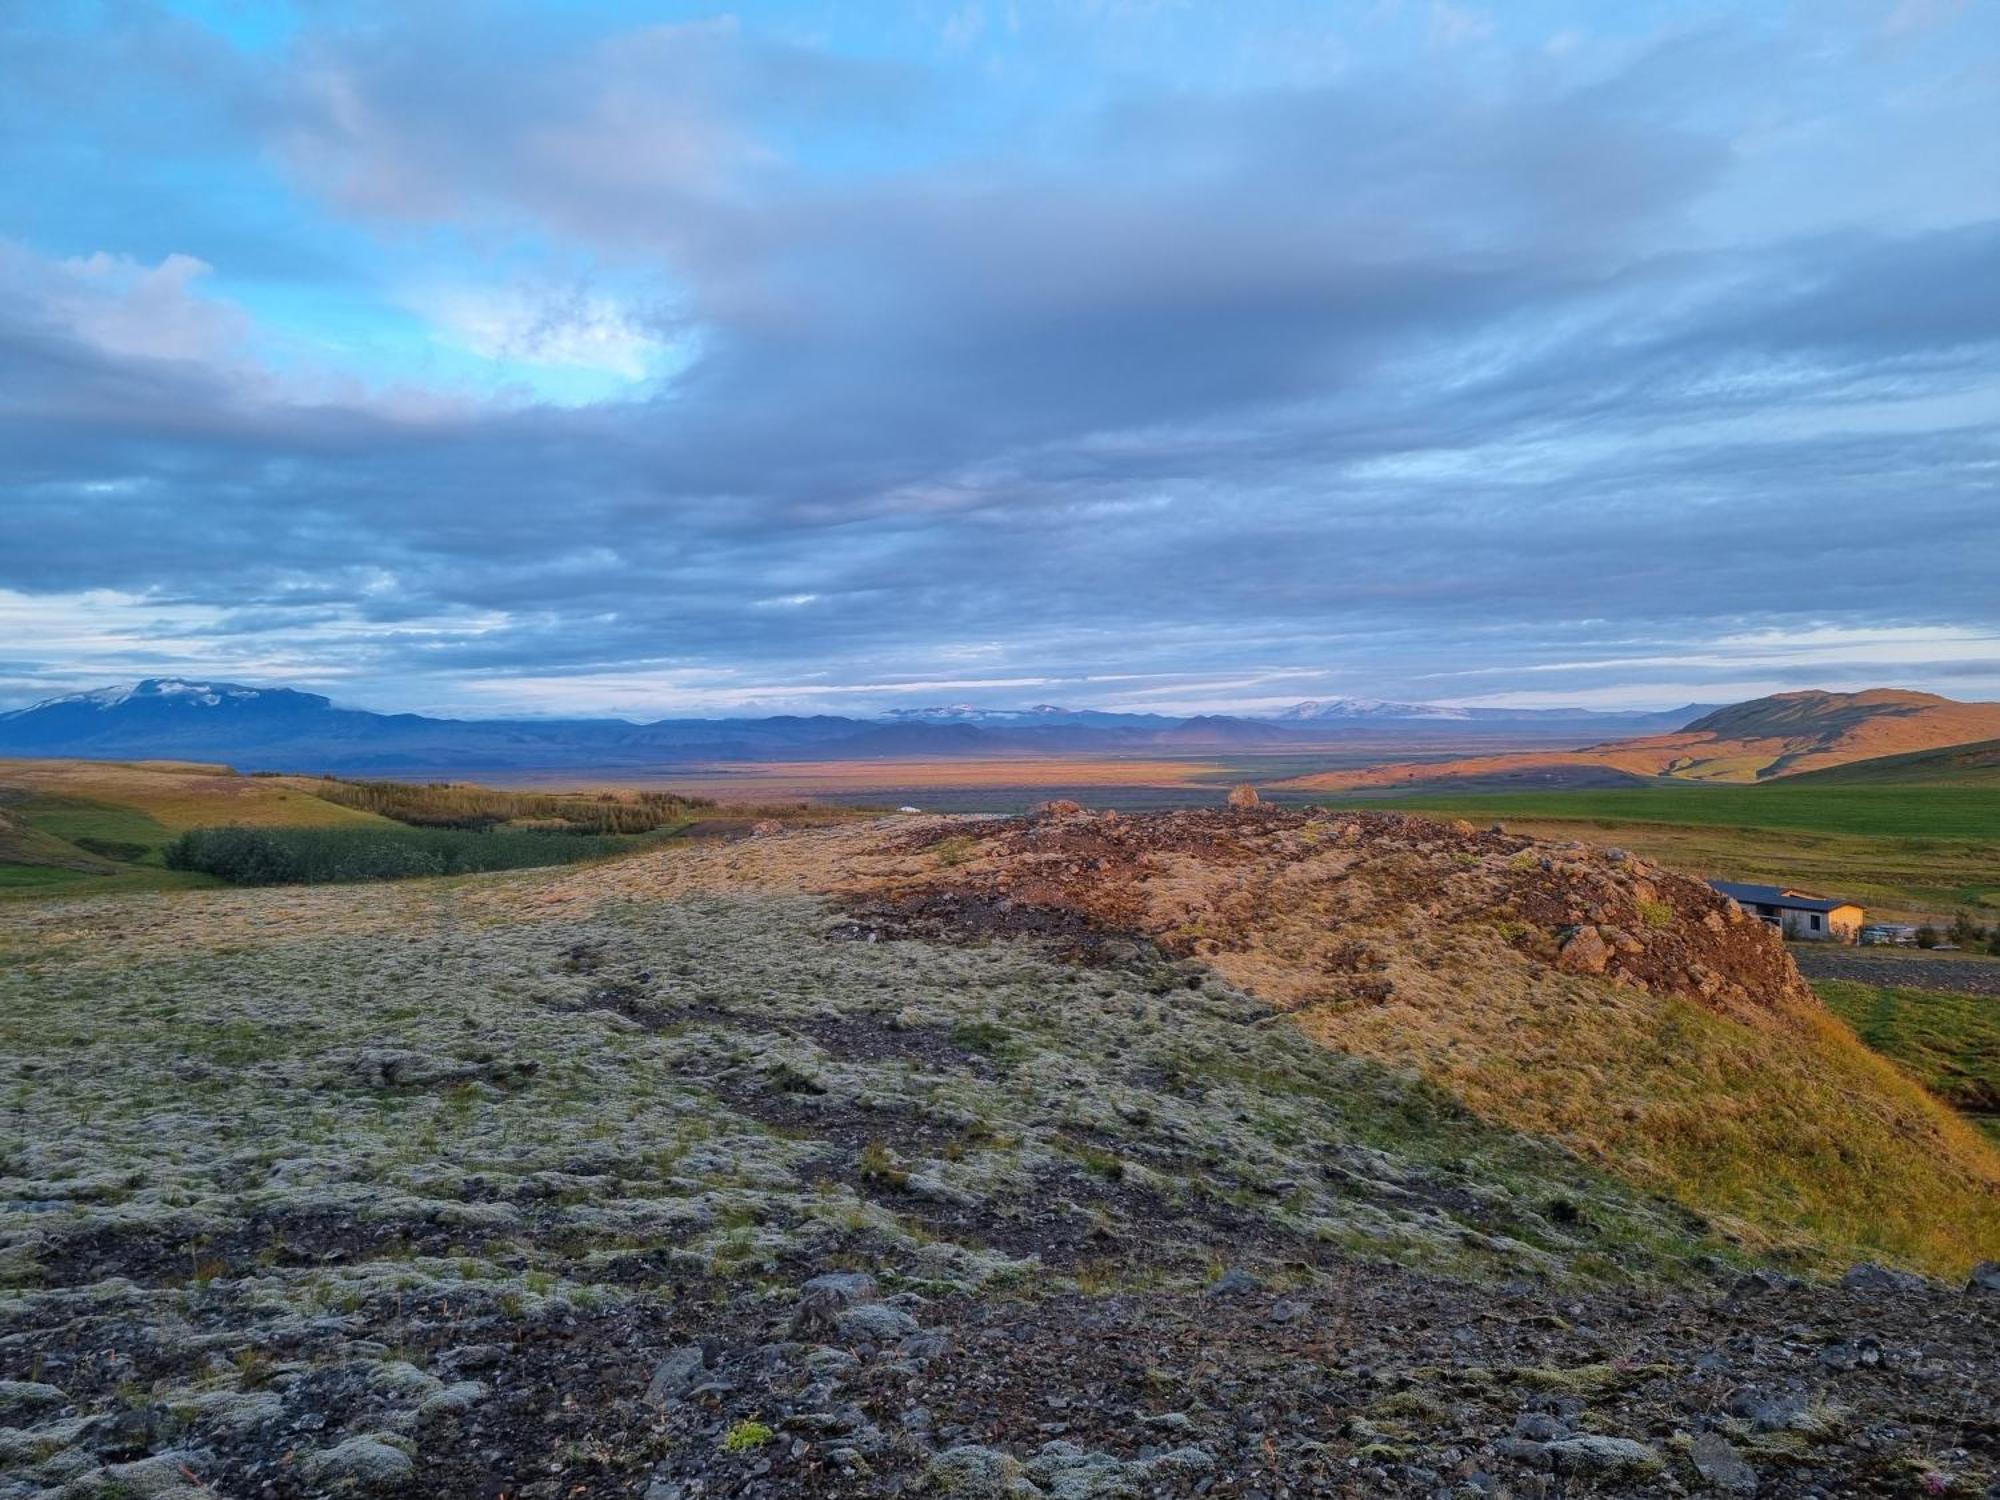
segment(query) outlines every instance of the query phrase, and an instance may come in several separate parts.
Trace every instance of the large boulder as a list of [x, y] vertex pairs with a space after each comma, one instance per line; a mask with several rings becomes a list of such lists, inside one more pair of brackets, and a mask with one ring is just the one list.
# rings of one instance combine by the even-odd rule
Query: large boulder
[[1578, 928], [1564, 941], [1558, 953], [1557, 966], [1565, 972], [1596, 975], [1604, 973], [1614, 951], [1595, 925], [1586, 925]]

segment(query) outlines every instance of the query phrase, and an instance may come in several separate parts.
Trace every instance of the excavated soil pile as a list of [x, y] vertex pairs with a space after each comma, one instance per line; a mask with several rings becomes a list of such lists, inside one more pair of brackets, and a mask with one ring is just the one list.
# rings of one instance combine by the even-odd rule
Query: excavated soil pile
[[1114, 934], [1143, 935], [1174, 956], [1202, 956], [1281, 1006], [1383, 1000], [1397, 991], [1399, 967], [1435, 968], [1439, 948], [1464, 941], [1469, 924], [1493, 933], [1534, 966], [1607, 979], [1652, 993], [1684, 995], [1741, 1020], [1818, 1007], [1776, 933], [1694, 879], [1624, 854], [1390, 813], [1330, 813], [1257, 807], [1138, 816], [1063, 810], [991, 824], [930, 826], [905, 842], [907, 851], [946, 848], [946, 867], [894, 887], [878, 914], [963, 931], [1061, 936], [1085, 952]]

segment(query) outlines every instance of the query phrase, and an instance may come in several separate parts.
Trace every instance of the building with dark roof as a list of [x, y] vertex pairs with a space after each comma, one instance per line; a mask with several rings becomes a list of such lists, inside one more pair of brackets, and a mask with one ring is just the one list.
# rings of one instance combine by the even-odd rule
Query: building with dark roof
[[1789, 887], [1711, 880], [1711, 888], [1734, 901], [1744, 911], [1779, 928], [1787, 939], [1856, 942], [1865, 918], [1865, 909], [1859, 904], [1839, 898], [1825, 898]]

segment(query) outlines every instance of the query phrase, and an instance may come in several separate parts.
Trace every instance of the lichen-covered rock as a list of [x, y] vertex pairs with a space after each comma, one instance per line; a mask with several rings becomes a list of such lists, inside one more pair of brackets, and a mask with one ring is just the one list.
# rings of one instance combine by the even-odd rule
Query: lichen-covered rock
[[1589, 1475], [1632, 1475], [1653, 1473], [1663, 1467], [1663, 1459], [1655, 1449], [1633, 1440], [1604, 1435], [1579, 1435], [1547, 1443], [1544, 1452], [1552, 1467], [1560, 1474]]
[[923, 1476], [925, 1487], [932, 1493], [952, 1496], [959, 1500], [1037, 1500], [1046, 1493], [1025, 1477], [1023, 1464], [999, 1450], [967, 1444], [947, 1450], [931, 1460]]
[[15, 1423], [68, 1405], [68, 1398], [62, 1390], [52, 1385], [37, 1381], [0, 1380], [0, 1423]]
[[919, 1331], [919, 1324], [911, 1315], [900, 1308], [880, 1302], [849, 1307], [838, 1315], [836, 1324], [839, 1335], [845, 1340], [881, 1343], [893, 1342]]
[[1690, 1459], [1698, 1473], [1714, 1489], [1723, 1494], [1746, 1496], [1755, 1495], [1760, 1487], [1757, 1472], [1722, 1434], [1710, 1429], [1695, 1436], [1690, 1451]]
[[328, 1495], [388, 1495], [404, 1488], [415, 1476], [415, 1465], [403, 1439], [385, 1434], [356, 1435], [329, 1449], [310, 1454], [302, 1462], [302, 1471]]

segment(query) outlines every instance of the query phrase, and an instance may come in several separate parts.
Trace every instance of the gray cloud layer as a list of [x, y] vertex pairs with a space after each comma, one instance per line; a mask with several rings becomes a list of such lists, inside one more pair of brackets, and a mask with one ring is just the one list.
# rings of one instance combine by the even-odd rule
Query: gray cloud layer
[[[64, 299], [78, 276], [17, 244], [0, 259], [0, 586], [34, 595], [111, 588], [194, 609], [222, 664], [274, 639], [379, 702], [443, 701], [478, 678], [687, 670], [732, 685], [1146, 673], [1250, 682], [1258, 669], [1322, 671], [1333, 688], [1446, 695], [1633, 684], [1922, 675], [2000, 684], [2000, 655], [1935, 654], [1923, 632], [2000, 633], [1995, 504], [2000, 218], [1877, 222], [1830, 207], [1772, 234], [1718, 234], [1711, 222], [1745, 175], [1743, 133], [1790, 59], [1726, 33], [1664, 38], [1605, 76], [1396, 77], [1211, 96], [1143, 90], [1065, 121], [1059, 151], [869, 157], [869, 143], [923, 135], [940, 81], [706, 25], [573, 43], [519, 38], [469, 59], [444, 26], [307, 38], [277, 74], [169, 26], [128, 29], [117, 53], [200, 152], [250, 143], [339, 213], [384, 234], [548, 235], [658, 289], [639, 315], [689, 352], [683, 369], [635, 397], [581, 408], [415, 400], [265, 371], [221, 329], [189, 328], [175, 357], [132, 351]], [[1687, 660], [1701, 642], [1823, 625], [1905, 633], [1909, 650]], [[230, 232], [225, 209], [188, 203], [166, 234], [182, 252], [299, 266], [309, 247]], [[4, 118], [17, 145], [77, 85], [56, 57], [8, 65], [27, 94]], [[789, 148], [812, 131], [855, 142], [860, 167]], [[15, 692], [79, 669], [29, 649]], [[1526, 670], [1596, 657], [1629, 663], [1556, 680]], [[106, 116], [98, 145], [150, 151]]]

